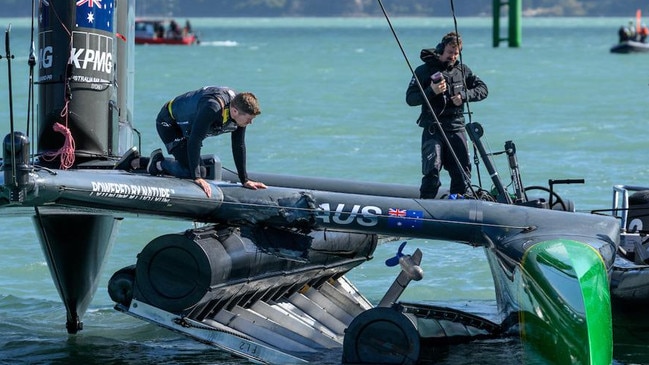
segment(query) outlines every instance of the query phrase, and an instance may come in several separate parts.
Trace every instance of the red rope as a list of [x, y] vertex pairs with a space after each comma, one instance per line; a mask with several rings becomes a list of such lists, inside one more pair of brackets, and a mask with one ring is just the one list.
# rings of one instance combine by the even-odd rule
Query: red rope
[[63, 125], [57, 122], [53, 126], [54, 131], [61, 133], [65, 136], [64, 145], [56, 152], [48, 152], [43, 155], [43, 158], [47, 161], [52, 161], [55, 157], [60, 156], [60, 169], [66, 170], [74, 165], [75, 157], [75, 141], [67, 125], [68, 123], [68, 107], [69, 101], [66, 101], [65, 106], [61, 112], [61, 117], [65, 118], [66, 126]]
[[[53, 126], [53, 130], [63, 134], [65, 138], [63, 146], [56, 152], [47, 152], [42, 155], [42, 158], [46, 161], [52, 161], [58, 156], [60, 156], [60, 168], [66, 170], [72, 167], [75, 161], [75, 148], [76, 148], [74, 139], [68, 127], [69, 107], [70, 98], [69, 89], [65, 89], [68, 91], [65, 104], [59, 116], [65, 120], [65, 126], [57, 122]], [[72, 43], [72, 34], [61, 19], [56, 11], [55, 7], [50, 7], [62, 27], [70, 37], [70, 46]], [[66, 84], [68, 88], [70, 84]], [[67, 70], [66, 72], [66, 79], [67, 77]]]

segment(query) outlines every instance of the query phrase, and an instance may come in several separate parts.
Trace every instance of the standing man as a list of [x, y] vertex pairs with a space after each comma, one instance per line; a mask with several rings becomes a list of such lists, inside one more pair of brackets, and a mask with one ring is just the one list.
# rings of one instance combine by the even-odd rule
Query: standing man
[[[165, 159], [161, 149], [154, 150], [147, 164], [147, 171], [153, 175], [169, 174], [181, 178], [190, 178], [204, 190], [207, 196], [211, 197], [211, 187], [204, 179], [207, 170], [202, 166], [201, 153], [202, 142], [205, 138], [231, 132], [231, 148], [240, 181], [244, 187], [251, 189], [266, 189], [265, 184], [247, 179], [245, 133], [247, 126], [253, 123], [253, 119], [261, 113], [257, 99], [254, 94], [247, 92], [238, 93], [226, 87], [207, 86], [181, 95], [164, 104], [156, 118], [156, 129], [167, 150], [175, 159]], [[146, 158], [138, 158], [137, 150], [133, 149], [122, 160], [121, 165], [136, 169], [146, 162]]]
[[[485, 83], [472, 73], [469, 67], [459, 62], [458, 57], [462, 48], [462, 40], [459, 34], [450, 31], [434, 49], [423, 49], [419, 57], [425, 63], [416, 68], [415, 74], [424, 89], [423, 96], [413, 76], [406, 92], [406, 101], [409, 106], [421, 106], [421, 113], [416, 123], [423, 128], [421, 145], [422, 159], [422, 172], [423, 176], [420, 188], [420, 199], [434, 199], [441, 185], [439, 176], [442, 168], [448, 171], [451, 179], [450, 194], [465, 194], [470, 184], [471, 165], [465, 127], [464, 106], [466, 102], [480, 101], [487, 97], [488, 89]], [[434, 112], [441, 125], [441, 132], [432, 113]], [[427, 107], [426, 99], [431, 103], [432, 111]], [[453, 151], [459, 161], [459, 167], [453, 156]], [[446, 136], [450, 144], [448, 146], [442, 134]]]

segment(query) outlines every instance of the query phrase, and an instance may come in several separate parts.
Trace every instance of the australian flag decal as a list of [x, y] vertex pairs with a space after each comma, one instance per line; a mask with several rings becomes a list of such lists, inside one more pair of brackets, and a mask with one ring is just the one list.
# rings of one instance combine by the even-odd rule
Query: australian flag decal
[[417, 229], [423, 227], [423, 211], [413, 210], [398, 209], [390, 208], [388, 212], [388, 227], [413, 228]]
[[113, 22], [114, 0], [76, 0], [76, 26], [78, 27], [91, 28], [113, 33]]

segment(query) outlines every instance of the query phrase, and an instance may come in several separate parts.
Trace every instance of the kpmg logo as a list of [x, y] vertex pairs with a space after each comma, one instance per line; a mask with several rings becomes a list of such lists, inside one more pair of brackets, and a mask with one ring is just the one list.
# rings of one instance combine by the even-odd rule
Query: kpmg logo
[[[76, 14], [76, 27], [72, 27], [72, 47], [67, 46], [67, 39], [63, 45], [56, 36], [53, 21], [58, 18], [54, 17], [52, 7], [48, 1], [41, 0], [39, 21], [41, 30], [39, 34], [39, 48], [38, 53], [39, 81], [43, 82], [62, 79], [70, 77], [77, 82], [92, 83], [92, 87], [102, 91], [113, 78], [114, 54], [114, 37], [113, 31], [114, 6], [115, 0], [75, 0]], [[66, 65], [68, 64], [73, 68], [72, 75], [68, 75]]]
[[[75, 31], [73, 34], [73, 44], [68, 61], [77, 70], [91, 71], [106, 74], [106, 78], [112, 73], [113, 59], [113, 38], [99, 34]], [[48, 69], [53, 67], [53, 60], [55, 52], [54, 46], [50, 45], [46, 45], [39, 49], [39, 69]], [[41, 44], [52, 43], [48, 32], [41, 34]]]
[[52, 55], [53, 53], [53, 47], [51, 46], [47, 46], [39, 50], [39, 55], [38, 59], [39, 63], [39, 67], [44, 69], [52, 67], [52, 63], [53, 59]]
[[76, 70], [91, 71], [106, 74], [106, 78], [111, 74], [113, 63], [113, 38], [95, 33], [77, 32], [73, 32], [73, 46], [71, 50], [69, 62]]
[[45, 45], [39, 48], [37, 62], [39, 69], [39, 82], [44, 82], [53, 80], [53, 74], [52, 74], [54, 62], [54, 47], [51, 45], [50, 38], [52, 32], [45, 32], [39, 33], [39, 45]]

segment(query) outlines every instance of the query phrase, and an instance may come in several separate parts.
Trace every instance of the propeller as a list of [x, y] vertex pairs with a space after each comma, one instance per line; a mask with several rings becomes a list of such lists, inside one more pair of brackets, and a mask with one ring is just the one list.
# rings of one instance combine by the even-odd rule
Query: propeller
[[391, 267], [399, 265], [399, 259], [405, 255], [402, 252], [407, 243], [407, 241], [405, 241], [401, 243], [395, 256], [390, 258], [385, 261], [386, 266]]

